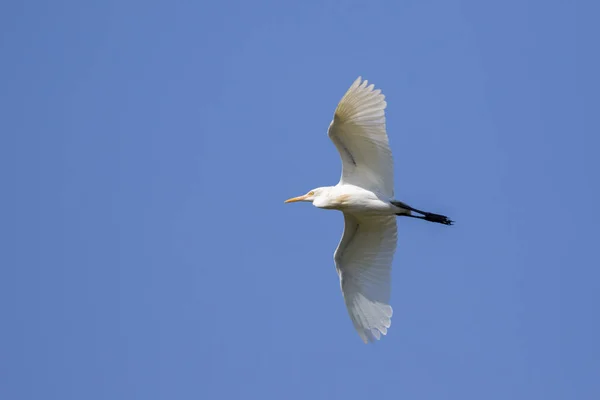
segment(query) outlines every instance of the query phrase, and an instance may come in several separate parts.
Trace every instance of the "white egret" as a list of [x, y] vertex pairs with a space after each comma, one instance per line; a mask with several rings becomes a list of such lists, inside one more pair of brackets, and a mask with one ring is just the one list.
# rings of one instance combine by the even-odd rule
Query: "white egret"
[[404, 216], [449, 225], [454, 222], [442, 215], [420, 211], [394, 199], [393, 161], [386, 129], [385, 109], [386, 105], [385, 96], [371, 84], [359, 77], [354, 82], [340, 101], [328, 130], [328, 135], [335, 145], [342, 159], [342, 173], [339, 183], [335, 186], [315, 188], [302, 196], [289, 199], [284, 202], [311, 202], [319, 208], [343, 211], [345, 223], [343, 235], [334, 254], [334, 259], [345, 303], [353, 324], [359, 335], [365, 343], [380, 339], [381, 334], [385, 335], [391, 324], [392, 308], [389, 304], [392, 260], [396, 249], [397, 233], [396, 216]]

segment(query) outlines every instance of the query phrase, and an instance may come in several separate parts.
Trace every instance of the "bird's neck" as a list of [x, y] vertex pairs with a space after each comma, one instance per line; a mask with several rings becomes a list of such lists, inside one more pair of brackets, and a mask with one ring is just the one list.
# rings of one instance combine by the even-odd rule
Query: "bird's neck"
[[326, 209], [336, 209], [338, 205], [335, 200], [336, 198], [335, 187], [331, 186], [332, 187], [322, 187], [318, 189], [320, 189], [319, 194], [313, 201], [313, 205], [316, 207]]

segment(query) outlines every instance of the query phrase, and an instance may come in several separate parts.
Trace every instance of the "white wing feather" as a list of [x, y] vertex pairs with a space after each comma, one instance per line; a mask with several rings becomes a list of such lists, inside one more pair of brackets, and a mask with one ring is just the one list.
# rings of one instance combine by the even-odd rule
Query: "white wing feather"
[[349, 314], [355, 328], [362, 339], [366, 343], [380, 339], [380, 334], [386, 334], [391, 324], [392, 308], [389, 304], [391, 281], [391, 272], [392, 260], [396, 249], [397, 229], [395, 216], [373, 217], [357, 217], [344, 212], [345, 226], [343, 235], [334, 256], [337, 271], [340, 278], [340, 285]]
[[385, 97], [380, 90], [374, 90], [374, 84], [368, 86], [368, 81], [359, 77], [348, 90], [338, 105], [328, 131], [328, 135], [335, 145], [339, 152], [342, 160], [342, 175], [339, 184], [352, 184], [392, 198], [394, 193], [393, 160], [386, 129], [385, 111], [386, 106]]

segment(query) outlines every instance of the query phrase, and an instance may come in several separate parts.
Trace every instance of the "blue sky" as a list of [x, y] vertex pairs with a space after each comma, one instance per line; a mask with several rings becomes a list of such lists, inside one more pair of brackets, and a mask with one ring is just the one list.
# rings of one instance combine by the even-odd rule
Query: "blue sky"
[[[596, 399], [600, 397], [600, 282], [598, 240], [600, 96], [598, 2], [520, 1], [269, 1], [193, 2], [124, 1], [82, 2], [7, 1], [0, 6], [0, 110], [0, 179], [3, 188], [0, 200], [0, 397], [4, 399], [365, 399]], [[325, 133], [337, 102], [359, 74], [377, 85], [387, 96], [388, 131], [395, 158], [396, 197], [416, 207], [449, 215], [458, 222], [453, 228], [416, 220], [399, 220], [399, 243], [393, 267], [392, 304], [395, 313], [388, 336], [374, 345], [364, 345], [352, 327], [342, 299], [332, 257], [343, 228], [341, 215], [304, 204], [284, 205], [283, 200], [338, 181], [341, 161]]]

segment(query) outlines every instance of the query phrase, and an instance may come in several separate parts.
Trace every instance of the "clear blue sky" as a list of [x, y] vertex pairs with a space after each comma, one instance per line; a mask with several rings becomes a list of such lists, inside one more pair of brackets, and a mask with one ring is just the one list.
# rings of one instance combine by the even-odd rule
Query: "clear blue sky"
[[[86, 2], [5, 1], [0, 7], [0, 185], [0, 399], [368, 399], [600, 399], [600, 234], [600, 156], [599, 2], [589, 1], [294, 1], [122, 1]], [[343, 229], [341, 215], [304, 204], [284, 205], [282, 200], [338, 181], [341, 161], [325, 133], [338, 100], [359, 74], [376, 84], [387, 95], [389, 136], [395, 157], [396, 197], [416, 207], [449, 215], [458, 222], [454, 228], [412, 220], [399, 220], [399, 244], [393, 267], [392, 303], [395, 313], [388, 336], [374, 345], [363, 344], [351, 325], [341, 296], [332, 256]]]

